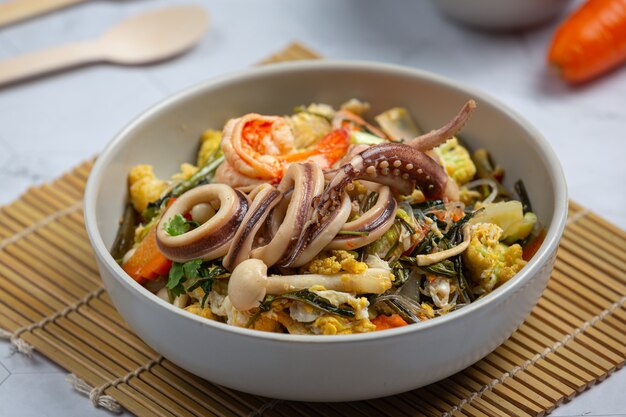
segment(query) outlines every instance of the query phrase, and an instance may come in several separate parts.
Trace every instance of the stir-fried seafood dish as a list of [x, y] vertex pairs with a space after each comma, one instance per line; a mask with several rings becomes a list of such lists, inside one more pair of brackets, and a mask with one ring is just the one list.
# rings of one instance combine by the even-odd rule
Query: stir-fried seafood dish
[[151, 165], [134, 165], [129, 174], [129, 201], [111, 252], [129, 276], [166, 301], [207, 319], [263, 331], [315, 335], [363, 333], [421, 322], [466, 306], [511, 279], [527, 264], [544, 237], [521, 180], [515, 183], [515, 193], [503, 187], [504, 172], [483, 148], [472, 151], [456, 136], [476, 106], [473, 100], [468, 101], [449, 123], [439, 129], [423, 134], [405, 107], [392, 108], [366, 122], [369, 104], [353, 99], [336, 109], [323, 103], [295, 108], [294, 114], [285, 116], [247, 114], [227, 121], [222, 130], [207, 130], [201, 135], [196, 163], [183, 163], [170, 180], [158, 179]]

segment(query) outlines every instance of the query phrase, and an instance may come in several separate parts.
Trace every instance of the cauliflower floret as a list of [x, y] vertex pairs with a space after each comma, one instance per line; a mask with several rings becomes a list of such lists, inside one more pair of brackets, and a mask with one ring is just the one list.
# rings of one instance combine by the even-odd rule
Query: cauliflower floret
[[149, 203], [158, 199], [167, 187], [167, 182], [156, 178], [151, 165], [138, 165], [131, 168], [128, 178], [129, 184], [130, 200], [134, 207], [138, 212], [142, 212], [146, 208]]
[[457, 138], [454, 137], [433, 150], [439, 157], [448, 175], [459, 185], [464, 184], [472, 180], [476, 173], [476, 168], [467, 149], [459, 144]]
[[326, 135], [331, 131], [331, 126], [328, 120], [318, 115], [306, 112], [301, 112], [285, 118], [290, 127], [294, 137], [294, 145], [297, 149], [309, 147]]
[[201, 136], [201, 143], [200, 148], [198, 153], [197, 162], [198, 167], [203, 166], [207, 163], [210, 158], [218, 148], [220, 144], [222, 137], [222, 133], [221, 131], [209, 129], [204, 132]]
[[196, 173], [198, 169], [198, 167], [188, 163], [184, 163], [180, 165], [180, 172], [176, 173], [170, 178], [175, 181], [180, 180], [180, 181], [189, 179], [192, 175]]
[[336, 274], [342, 271], [354, 274], [359, 274], [365, 272], [367, 265], [366, 263], [357, 261], [352, 253], [344, 250], [334, 250], [330, 252], [330, 256], [325, 256], [315, 259], [308, 264], [305, 269], [305, 272], [316, 274], [329, 275]]
[[463, 258], [466, 265], [474, 282], [482, 287], [488, 292], [509, 280], [527, 264], [522, 258], [522, 249], [520, 245], [516, 244], [509, 246], [499, 242], [501, 236], [504, 231], [498, 226], [491, 223], [478, 223], [472, 226], [472, 236], [469, 247], [463, 254]]

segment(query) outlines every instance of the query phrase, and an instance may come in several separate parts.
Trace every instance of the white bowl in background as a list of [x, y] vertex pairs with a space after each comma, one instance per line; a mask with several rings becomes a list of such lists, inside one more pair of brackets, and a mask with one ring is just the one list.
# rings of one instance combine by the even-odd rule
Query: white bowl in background
[[[524, 119], [506, 106], [483, 94], [441, 77], [417, 70], [397, 66], [360, 62], [309, 61], [266, 66], [211, 80], [174, 95], [151, 108], [133, 121], [117, 135], [101, 154], [92, 170], [85, 193], [85, 222], [104, 283], [116, 307], [135, 332], [152, 347], [174, 363], [212, 382], [246, 392], [281, 399], [315, 401], [349, 401], [385, 396], [413, 389], [444, 378], [465, 368], [495, 349], [521, 324], [539, 298], [548, 281], [567, 214], [566, 184], [558, 159], [544, 138]], [[517, 276], [487, 296], [448, 315], [415, 325], [373, 333], [336, 336], [315, 336], [268, 333], [230, 326], [194, 315], [167, 303], [138, 284], [125, 273], [109, 253], [127, 197], [127, 175], [131, 166], [141, 163], [153, 164], [158, 177], [168, 177], [182, 162], [194, 160], [199, 134], [209, 127], [218, 128], [229, 118], [249, 112], [268, 114], [288, 114], [298, 104], [321, 102], [337, 105], [353, 96], [371, 102], [373, 114], [394, 106], [406, 106], [425, 130], [436, 128], [449, 120], [467, 99], [474, 98], [479, 105], [461, 135], [472, 148], [485, 147], [506, 170], [507, 186], [520, 177], [524, 180], [536, 214], [547, 229], [547, 235], [539, 251]]]
[[511, 30], [524, 28], [542, 23], [554, 18], [563, 12], [573, 0], [434, 0], [431, 2], [446, 15], [451, 18], [468, 25], [485, 29], [500, 30]]

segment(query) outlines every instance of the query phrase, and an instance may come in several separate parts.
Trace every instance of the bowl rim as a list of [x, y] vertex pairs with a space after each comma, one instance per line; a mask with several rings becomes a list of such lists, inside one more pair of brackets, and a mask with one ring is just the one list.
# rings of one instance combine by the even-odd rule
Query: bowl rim
[[[158, 305], [183, 318], [194, 320], [213, 330], [266, 341], [301, 343], [356, 343], [404, 335], [446, 325], [451, 320], [458, 320], [488, 305], [497, 303], [510, 296], [529, 281], [550, 259], [551, 254], [556, 250], [566, 223], [568, 208], [567, 187], [561, 164], [549, 143], [535, 127], [518, 113], [491, 96], [461, 83], [427, 71], [399, 65], [366, 61], [344, 60], [312, 60], [280, 63], [247, 69], [209, 79], [186, 88], [161, 100], [134, 118], [110, 141], [98, 157], [89, 175], [84, 196], [84, 216], [86, 229], [92, 246], [102, 266], [106, 267], [113, 277], [136, 296], [145, 297]], [[205, 93], [216, 87], [267, 76], [298, 72], [323, 71], [323, 70], [362, 71], [378, 72], [401, 76], [417, 77], [429, 82], [464, 91], [478, 102], [489, 102], [524, 129], [546, 159], [547, 170], [555, 186], [554, 199], [554, 210], [545, 239], [536, 254], [516, 276], [515, 280], [510, 280], [495, 291], [463, 308], [425, 322], [384, 331], [345, 335], [296, 335], [266, 332], [229, 325], [197, 316], [169, 303], [152, 293], [128, 276], [112, 257], [104, 243], [97, 227], [96, 206], [96, 197], [103, 181], [103, 171], [118, 148], [123, 147], [131, 132], [145, 122], [176, 105], [180, 100]]]

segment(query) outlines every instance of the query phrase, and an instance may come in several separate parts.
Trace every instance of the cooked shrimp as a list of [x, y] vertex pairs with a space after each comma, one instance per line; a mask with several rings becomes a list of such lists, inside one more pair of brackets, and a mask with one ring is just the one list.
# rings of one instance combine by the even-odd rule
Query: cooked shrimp
[[[259, 180], [278, 182], [289, 165], [296, 162], [313, 161], [319, 164], [323, 168], [329, 168], [345, 154], [349, 145], [349, 139], [348, 132], [343, 129], [334, 130], [320, 140], [313, 149], [297, 152], [294, 148], [294, 137], [285, 119], [277, 116], [263, 116], [258, 114], [250, 113], [240, 118], [231, 120], [225, 125], [221, 145], [226, 161], [231, 167], [233, 172], [238, 173], [252, 181]], [[225, 175], [227, 168], [223, 168], [221, 173]]]
[[217, 168], [214, 179], [214, 182], [228, 185], [233, 188], [242, 189], [252, 188], [266, 181], [249, 177], [248, 177], [235, 170], [230, 163], [225, 161]]
[[257, 179], [273, 180], [282, 176], [283, 164], [277, 156], [290, 152], [293, 148], [294, 138], [288, 125], [282, 117], [274, 116], [264, 116], [257, 114], [251, 113], [239, 118], [230, 120], [224, 128], [221, 145], [225, 158], [235, 170], [246, 176]]

